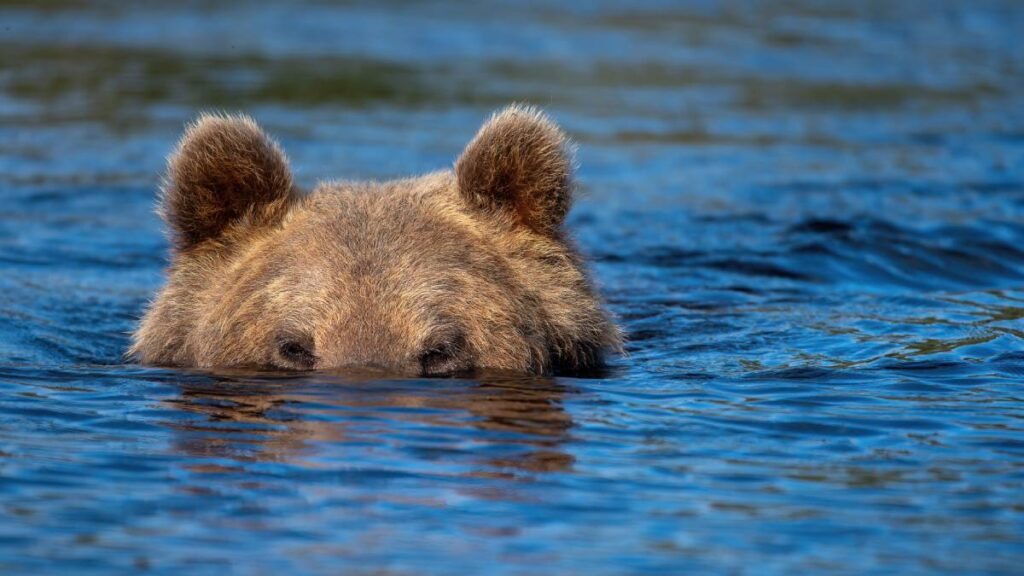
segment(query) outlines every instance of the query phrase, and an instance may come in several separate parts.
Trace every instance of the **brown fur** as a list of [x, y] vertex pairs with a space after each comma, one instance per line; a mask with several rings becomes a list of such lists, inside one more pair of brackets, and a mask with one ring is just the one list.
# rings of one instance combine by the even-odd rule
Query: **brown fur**
[[246, 117], [203, 116], [190, 128], [170, 160], [161, 204], [175, 244], [168, 282], [143, 319], [129, 353], [143, 363], [200, 367], [271, 366], [294, 369], [375, 366], [406, 374], [440, 375], [484, 368], [540, 373], [600, 366], [606, 351], [620, 348], [620, 335], [595, 295], [581, 260], [561, 229], [571, 201], [571, 146], [563, 133], [537, 110], [512, 106], [485, 124], [451, 170], [385, 183], [327, 182], [304, 196], [295, 191], [285, 157], [276, 144]]
[[271, 223], [278, 220], [296, 194], [287, 160], [277, 144], [263, 133], [254, 121], [246, 117], [206, 115], [189, 128], [170, 159], [162, 196], [161, 213], [169, 225], [174, 243], [180, 249], [188, 249], [205, 240], [216, 236], [234, 222], [247, 221]]

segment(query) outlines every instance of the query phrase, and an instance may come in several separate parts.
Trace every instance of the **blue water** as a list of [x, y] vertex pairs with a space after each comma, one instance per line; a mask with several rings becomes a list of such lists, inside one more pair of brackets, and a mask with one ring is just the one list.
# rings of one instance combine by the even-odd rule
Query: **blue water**
[[[1024, 28], [1024, 3], [1005, 1], [590, 2], [351, 5], [308, 0], [286, 6], [57, 1], [0, 3], [0, 573], [110, 574], [145, 569], [157, 574], [350, 573], [638, 573], [1020, 573], [1024, 560]], [[281, 139], [304, 186], [323, 178], [386, 178], [448, 167], [488, 112], [512, 100], [542, 105], [578, 139], [583, 193], [570, 222], [606, 296], [629, 336], [628, 350], [601, 378], [511, 378], [471, 380], [368, 380], [340, 374], [301, 377], [156, 369], [122, 363], [129, 333], [161, 279], [168, 247], [152, 209], [159, 173], [185, 122], [203, 109], [244, 110]]]

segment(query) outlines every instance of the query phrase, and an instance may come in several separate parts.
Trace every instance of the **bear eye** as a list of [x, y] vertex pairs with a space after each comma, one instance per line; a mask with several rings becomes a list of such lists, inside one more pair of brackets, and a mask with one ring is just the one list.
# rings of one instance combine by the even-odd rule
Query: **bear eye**
[[286, 363], [286, 367], [304, 369], [310, 369], [314, 367], [317, 359], [313, 351], [312, 343], [308, 338], [292, 337], [279, 337], [277, 344], [277, 348], [278, 356]]
[[419, 360], [422, 376], [444, 376], [467, 370], [469, 366], [465, 360], [465, 339], [460, 333], [426, 347], [425, 351], [420, 355]]

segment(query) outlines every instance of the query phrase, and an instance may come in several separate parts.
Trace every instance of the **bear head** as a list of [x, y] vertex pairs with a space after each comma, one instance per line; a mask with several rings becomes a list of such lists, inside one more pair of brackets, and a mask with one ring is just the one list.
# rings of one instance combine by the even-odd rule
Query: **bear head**
[[437, 376], [487, 369], [534, 373], [587, 370], [600, 365], [606, 352], [620, 349], [620, 334], [595, 293], [584, 264], [562, 227], [572, 200], [573, 148], [563, 132], [536, 109], [514, 106], [490, 117], [449, 170], [388, 182], [323, 182], [307, 194], [297, 189], [281, 147], [246, 116], [204, 115], [190, 126], [169, 161], [159, 206], [173, 245], [167, 283], [150, 306], [133, 337], [129, 355], [145, 364], [204, 367], [273, 367], [298, 370], [373, 366], [399, 374]]

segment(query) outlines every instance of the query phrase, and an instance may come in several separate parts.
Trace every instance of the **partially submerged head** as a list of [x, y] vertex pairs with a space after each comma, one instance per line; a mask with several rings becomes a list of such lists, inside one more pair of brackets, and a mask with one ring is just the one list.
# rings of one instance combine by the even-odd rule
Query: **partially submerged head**
[[534, 108], [510, 107], [487, 121], [450, 170], [389, 182], [329, 182], [304, 195], [294, 186], [284, 153], [250, 118], [230, 116], [203, 116], [189, 128], [169, 162], [161, 205], [174, 247], [168, 282], [145, 315], [129, 353], [147, 364], [210, 367], [246, 366], [306, 369], [370, 366], [410, 375], [445, 375], [483, 368], [538, 373], [599, 367], [606, 351], [619, 348], [620, 336], [594, 292], [581, 259], [565, 235], [563, 225], [572, 200], [572, 147], [563, 132]]

